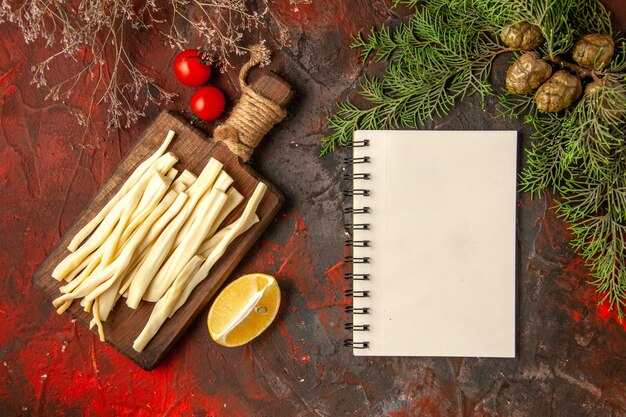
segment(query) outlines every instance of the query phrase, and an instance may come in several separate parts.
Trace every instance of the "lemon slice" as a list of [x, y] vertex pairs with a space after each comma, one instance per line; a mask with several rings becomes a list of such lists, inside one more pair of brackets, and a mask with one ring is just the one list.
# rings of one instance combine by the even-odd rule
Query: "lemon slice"
[[222, 346], [231, 347], [240, 346], [259, 336], [271, 323], [277, 314], [280, 303], [280, 290], [277, 282], [272, 276], [258, 273], [241, 276], [226, 287], [222, 291], [216, 298], [209, 312], [207, 321], [209, 332], [213, 340]]

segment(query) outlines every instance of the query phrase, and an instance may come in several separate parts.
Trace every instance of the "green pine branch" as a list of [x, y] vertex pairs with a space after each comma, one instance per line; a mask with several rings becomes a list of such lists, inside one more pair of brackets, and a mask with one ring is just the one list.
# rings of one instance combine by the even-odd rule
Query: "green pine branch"
[[[435, 117], [441, 117], [449, 113], [457, 102], [469, 95], [477, 93], [484, 97], [493, 94], [488, 79], [493, 61], [498, 54], [507, 50], [482, 30], [484, 18], [478, 15], [476, 10], [467, 9], [464, 1], [428, 1], [436, 6], [423, 8], [408, 21], [392, 31], [384, 25], [379, 31], [372, 31], [367, 39], [358, 34], [352, 46], [361, 48], [361, 57], [364, 61], [374, 54], [376, 60], [390, 61], [383, 78], [365, 78], [360, 84], [359, 94], [372, 104], [370, 108], [360, 109], [346, 101], [338, 105], [338, 110], [329, 120], [329, 125], [333, 132], [323, 139], [322, 155], [332, 152], [337, 145], [344, 146], [351, 144], [353, 130], [361, 129], [380, 129], [404, 127], [417, 128]], [[477, 24], [468, 24], [468, 20]]]
[[[416, 8], [415, 15], [395, 29], [384, 26], [377, 30], [372, 29], [368, 36], [357, 35], [352, 46], [361, 50], [361, 60], [387, 61], [388, 67], [382, 78], [363, 78], [358, 93], [370, 105], [362, 109], [349, 102], [339, 103], [337, 112], [329, 119], [331, 134], [322, 139], [322, 156], [350, 143], [355, 129], [421, 128], [429, 120], [447, 115], [459, 100], [476, 93], [483, 98], [494, 93], [488, 81], [495, 56], [511, 51], [499, 43], [498, 34], [508, 24], [523, 21], [538, 25], [546, 40], [537, 52], [549, 59], [568, 53], [577, 39], [587, 33], [604, 33], [614, 37], [609, 14], [598, 0], [395, 0], [393, 4]], [[521, 118], [532, 127], [531, 142], [526, 151], [526, 163], [519, 176], [519, 189], [537, 196], [548, 188], [557, 195], [556, 213], [566, 221], [573, 236], [571, 244], [585, 260], [591, 272], [591, 283], [621, 318], [626, 312], [626, 43], [618, 38], [614, 61], [594, 75], [604, 83], [603, 87], [583, 96], [574, 106], [558, 113], [540, 113], [535, 108], [532, 95], [498, 94], [500, 115], [512, 118]]]

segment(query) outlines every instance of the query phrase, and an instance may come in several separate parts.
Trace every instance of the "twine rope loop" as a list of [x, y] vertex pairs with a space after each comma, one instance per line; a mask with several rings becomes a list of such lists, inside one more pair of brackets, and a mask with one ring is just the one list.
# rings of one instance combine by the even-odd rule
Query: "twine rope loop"
[[264, 46], [256, 44], [250, 47], [251, 57], [249, 61], [243, 65], [239, 73], [239, 81], [242, 92], [240, 99], [233, 109], [229, 118], [221, 125], [215, 128], [213, 136], [215, 140], [221, 141], [235, 154], [240, 157], [246, 162], [250, 160], [253, 152], [267, 132], [276, 124], [285, 118], [287, 112], [280, 105], [254, 91], [247, 83], [246, 79], [250, 69], [269, 58], [270, 51]]

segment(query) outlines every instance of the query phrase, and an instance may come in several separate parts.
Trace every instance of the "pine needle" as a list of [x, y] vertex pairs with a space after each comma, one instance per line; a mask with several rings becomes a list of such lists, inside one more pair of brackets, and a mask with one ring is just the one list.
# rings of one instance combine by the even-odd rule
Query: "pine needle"
[[[602, 33], [614, 36], [609, 13], [598, 0], [394, 0], [393, 5], [417, 8], [413, 16], [393, 30], [386, 26], [355, 37], [352, 47], [360, 49], [363, 64], [369, 60], [386, 61], [388, 66], [382, 78], [363, 78], [358, 92], [370, 105], [364, 110], [349, 102], [339, 103], [337, 112], [329, 119], [331, 134], [323, 138], [321, 156], [330, 153], [338, 146], [349, 146], [355, 129], [422, 128], [426, 122], [449, 114], [457, 102], [473, 94], [479, 94], [483, 100], [489, 95], [496, 95], [489, 82], [492, 63], [497, 55], [512, 51], [500, 43], [499, 32], [508, 24], [525, 21], [540, 27], [546, 41], [537, 51], [547, 59], [568, 53], [578, 38], [589, 33]], [[532, 95], [499, 94], [499, 115], [511, 118], [521, 118], [533, 128], [530, 145], [526, 150], [526, 163], [519, 176], [519, 190], [539, 196], [548, 188], [558, 197], [556, 211], [568, 224], [573, 236], [571, 244], [585, 260], [591, 272], [590, 282], [601, 295], [599, 303], [608, 302], [621, 319], [626, 311], [626, 40], [618, 37], [614, 62], [594, 74], [603, 80], [603, 87], [583, 96], [574, 106], [558, 113], [541, 113], [536, 110]]]

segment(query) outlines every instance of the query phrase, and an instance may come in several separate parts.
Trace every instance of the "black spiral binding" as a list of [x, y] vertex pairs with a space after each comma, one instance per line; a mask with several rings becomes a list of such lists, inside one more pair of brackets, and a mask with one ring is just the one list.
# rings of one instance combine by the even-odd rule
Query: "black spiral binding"
[[365, 230], [369, 229], [369, 224], [358, 224], [348, 223], [344, 225], [350, 230]]
[[[370, 173], [364, 172], [353, 172], [357, 165], [370, 163], [370, 157], [350, 157], [344, 158], [344, 166], [352, 165], [352, 172], [344, 174], [343, 178], [345, 181], [360, 180], [370, 180]], [[347, 207], [343, 209], [343, 213], [351, 216], [354, 220], [358, 215], [370, 214], [370, 207]], [[344, 197], [363, 196], [367, 197], [370, 196], [370, 190], [361, 188], [357, 189], [352, 188], [351, 183], [349, 188], [345, 189], [342, 193]], [[344, 340], [344, 346], [354, 349], [365, 349], [369, 347], [369, 342], [365, 341], [361, 342], [356, 342], [352, 338]], [[348, 298], [363, 298], [371, 296], [369, 291], [357, 291], [352, 289], [344, 290], [344, 295]], [[348, 331], [369, 331], [369, 324], [355, 324], [351, 322], [346, 322], [344, 328]], [[343, 275], [346, 280], [355, 281], [355, 280], [366, 281], [370, 279], [369, 274], [356, 274], [353, 272], [348, 272]], [[354, 223], [346, 223], [345, 225], [350, 233], [354, 230], [369, 230], [369, 223], [356, 222]], [[355, 240], [348, 238], [345, 242], [346, 246], [353, 247], [370, 247], [370, 240]], [[369, 314], [369, 308], [354, 307], [352, 304], [345, 307], [345, 312], [350, 315], [357, 314]], [[370, 263], [370, 257], [361, 257], [345, 256], [344, 261], [351, 264], [362, 263]], [[351, 147], [365, 147], [369, 146], [369, 140], [363, 140], [359, 141], [353, 141]]]
[[356, 196], [354, 195], [368, 196], [370, 195], [370, 191], [366, 189], [351, 189], [349, 190], [344, 190], [342, 194], [346, 197]]
[[356, 263], [369, 263], [370, 259], [369, 257], [357, 257], [348, 256], [344, 257], [344, 262], [349, 263], [355, 264]]
[[345, 242], [346, 245], [352, 247], [369, 247], [370, 245], [370, 241], [368, 240], [357, 240], [347, 239]]

